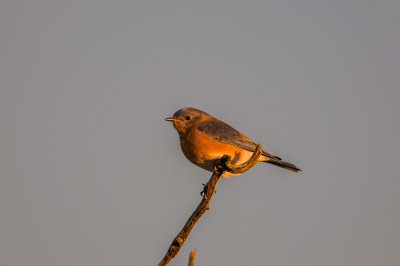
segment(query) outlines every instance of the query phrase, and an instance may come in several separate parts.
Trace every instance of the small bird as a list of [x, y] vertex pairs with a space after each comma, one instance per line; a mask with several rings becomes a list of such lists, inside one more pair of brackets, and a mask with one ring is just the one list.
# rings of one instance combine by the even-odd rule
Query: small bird
[[[248, 161], [256, 148], [257, 144], [246, 136], [225, 123], [203, 111], [189, 107], [185, 107], [175, 112], [173, 116], [164, 120], [172, 122], [179, 135], [181, 147], [182, 151], [189, 161], [204, 169], [212, 172], [217, 161], [224, 155], [229, 155], [234, 165], [238, 165]], [[294, 172], [302, 171], [294, 165], [290, 163], [283, 161], [278, 156], [274, 156], [264, 151], [263, 150], [258, 162], [266, 162]], [[222, 175], [227, 177], [233, 174], [227, 172]]]

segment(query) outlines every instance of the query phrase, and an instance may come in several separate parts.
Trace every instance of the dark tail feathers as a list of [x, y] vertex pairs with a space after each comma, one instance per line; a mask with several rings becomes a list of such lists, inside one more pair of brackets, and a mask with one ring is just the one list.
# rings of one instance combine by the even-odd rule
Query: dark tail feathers
[[294, 165], [290, 163], [279, 160], [273, 158], [269, 158], [269, 160], [264, 162], [269, 163], [275, 165], [282, 168], [287, 169], [294, 172], [298, 172], [302, 170], [298, 168]]

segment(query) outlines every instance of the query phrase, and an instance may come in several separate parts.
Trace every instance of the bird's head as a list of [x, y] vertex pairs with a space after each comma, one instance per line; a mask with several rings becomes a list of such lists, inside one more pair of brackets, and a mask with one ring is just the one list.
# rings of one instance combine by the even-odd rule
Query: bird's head
[[181, 134], [186, 134], [187, 128], [191, 127], [192, 126], [196, 123], [210, 116], [206, 113], [200, 110], [193, 108], [189, 107], [185, 107], [175, 112], [173, 116], [165, 119], [167, 121], [173, 122], [173, 124], [177, 131]]

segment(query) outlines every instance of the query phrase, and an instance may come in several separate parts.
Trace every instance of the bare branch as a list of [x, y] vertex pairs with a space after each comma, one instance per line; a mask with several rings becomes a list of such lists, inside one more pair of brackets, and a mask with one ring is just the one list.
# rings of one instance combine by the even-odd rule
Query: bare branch
[[[247, 171], [255, 165], [258, 161], [258, 159], [262, 152], [261, 148], [263, 147], [259, 144], [258, 144], [255, 151], [254, 151], [252, 155], [248, 161], [242, 164], [238, 165], [233, 165], [231, 160], [230, 159], [229, 156], [224, 155], [222, 159], [223, 163], [225, 163], [225, 167], [228, 172], [235, 174], [239, 174], [243, 173]], [[227, 157], [229, 158], [227, 161], [226, 159]]]
[[196, 250], [195, 247], [191, 252], [189, 257], [188, 266], [193, 266], [194, 264], [194, 262]]
[[238, 166], [232, 165], [230, 156], [225, 155], [218, 161], [215, 167], [212, 175], [208, 183], [204, 185], [203, 196], [202, 200], [196, 209], [188, 220], [183, 228], [175, 238], [171, 244], [165, 256], [157, 266], [163, 266], [168, 264], [170, 260], [176, 256], [180, 249], [190, 233], [192, 229], [195, 224], [209, 207], [209, 203], [215, 191], [215, 188], [218, 181], [223, 172], [226, 171], [236, 174], [242, 173], [248, 170], [256, 164], [261, 153], [261, 145], [257, 145], [256, 149], [248, 161]]

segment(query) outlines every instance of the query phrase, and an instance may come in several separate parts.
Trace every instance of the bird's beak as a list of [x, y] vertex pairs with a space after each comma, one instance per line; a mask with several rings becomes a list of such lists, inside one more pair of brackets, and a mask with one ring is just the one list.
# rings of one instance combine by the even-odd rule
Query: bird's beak
[[173, 122], [177, 122], [178, 120], [178, 119], [171, 117], [170, 118], [166, 118], [165, 121]]

